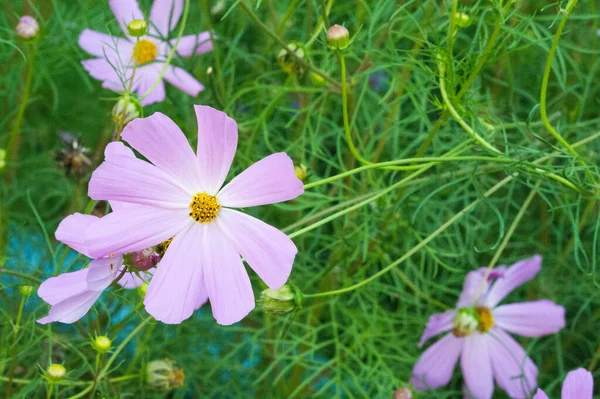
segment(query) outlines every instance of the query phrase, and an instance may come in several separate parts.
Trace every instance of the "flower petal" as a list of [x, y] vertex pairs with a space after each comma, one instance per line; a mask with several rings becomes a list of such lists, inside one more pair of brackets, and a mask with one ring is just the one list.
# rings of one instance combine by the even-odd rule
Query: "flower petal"
[[114, 281], [117, 276], [117, 273], [123, 264], [123, 260], [122, 256], [110, 256], [105, 258], [96, 259], [90, 262], [87, 277], [88, 289], [95, 291], [104, 290]]
[[84, 291], [75, 295], [71, 296], [51, 307], [48, 317], [50, 320], [69, 324], [75, 322], [85, 315], [101, 295], [103, 291], [84, 290]]
[[87, 250], [84, 233], [89, 226], [99, 220], [99, 218], [95, 216], [78, 213], [71, 214], [61, 221], [55, 233], [55, 238], [59, 241], [67, 245], [76, 251], [88, 257], [90, 257]]
[[412, 374], [411, 381], [416, 390], [422, 391], [429, 389], [434, 389], [448, 384], [452, 376], [457, 361], [463, 347], [464, 338], [458, 338], [451, 334], [448, 334], [428, 348], [420, 357], [413, 369]]
[[488, 307], [493, 308], [512, 291], [524, 283], [532, 279], [541, 269], [542, 256], [536, 255], [534, 257], [520, 261], [509, 267], [504, 274], [503, 277], [496, 279], [489, 291], [484, 301], [484, 305]]
[[[488, 276], [487, 280], [482, 286], [482, 281], [486, 274], [488, 268], [483, 267], [468, 273], [464, 281], [463, 288], [457, 304], [457, 308], [470, 307], [476, 304], [482, 304], [492, 282], [500, 276], [503, 276], [506, 271], [506, 266], [499, 266], [492, 269]], [[474, 297], [478, 294], [478, 298]]]
[[176, 67], [169, 65], [166, 70], [164, 76], [163, 76], [166, 81], [180, 90], [194, 97], [198, 95], [200, 91], [204, 90], [204, 86], [189, 73], [182, 68]]
[[275, 153], [255, 163], [237, 176], [218, 193], [217, 197], [222, 205], [228, 207], [248, 207], [275, 203], [290, 200], [304, 193], [303, 183], [295, 176], [293, 162], [286, 153]]
[[418, 346], [422, 347], [425, 342], [430, 338], [435, 336], [441, 333], [448, 331], [452, 328], [454, 319], [456, 315], [456, 310], [450, 310], [443, 313], [435, 314], [431, 315], [429, 319], [425, 330], [423, 334], [420, 339]]
[[89, 269], [83, 269], [75, 272], [64, 273], [46, 280], [41, 284], [37, 292], [38, 296], [50, 305], [54, 305], [72, 296], [87, 290], [87, 284], [86, 277]]
[[[123, 139], [157, 167], [179, 181], [191, 194], [199, 190], [200, 182], [196, 157], [185, 135], [173, 121], [164, 114], [158, 112], [148, 117], [135, 119], [126, 126], [122, 134]], [[188, 206], [192, 198], [188, 197]]]
[[198, 134], [197, 157], [203, 184], [203, 190], [211, 195], [215, 195], [223, 184], [228, 173], [236, 151], [238, 136], [237, 125], [235, 121], [228, 117], [226, 113], [217, 110], [211, 107], [194, 105], [198, 126]]
[[490, 360], [489, 337], [485, 334], [475, 333], [466, 337], [461, 358], [461, 367], [467, 390], [470, 395], [478, 399], [491, 399], [493, 394], [494, 389], [491, 358]]
[[533, 399], [549, 399], [545, 392], [540, 389], [538, 389], [536, 393], [533, 397]]
[[498, 307], [493, 310], [494, 323], [499, 327], [515, 334], [530, 337], [539, 337], [544, 335], [553, 334], [565, 327], [565, 311], [564, 307], [560, 306], [549, 300], [538, 300], [540, 301], [527, 302], [504, 305]]
[[[163, 64], [162, 62], [155, 62], [145, 65], [137, 69], [135, 81], [132, 89], [141, 97], [146, 95], [140, 102], [141, 106], [146, 106], [158, 102], [164, 101], [166, 94], [163, 80], [161, 79], [155, 87], [153, 87], [160, 75]], [[152, 89], [147, 95], [145, 93]]]
[[177, 324], [190, 317], [195, 309], [199, 301], [206, 300], [207, 295], [203, 280], [203, 255], [205, 251], [204, 240], [206, 225], [195, 223], [184, 231], [175, 236], [162, 260], [161, 260], [149, 286], [144, 302], [147, 311], [156, 319], [168, 324]]
[[222, 208], [216, 220], [217, 224], [226, 237], [230, 239], [234, 249], [243, 257], [250, 266], [271, 289], [279, 289], [287, 280], [291, 272], [297, 249], [292, 240], [279, 230], [253, 217], [231, 209]]
[[103, 82], [103, 87], [109, 90], [120, 92], [123, 91], [127, 80], [126, 71], [120, 68], [119, 65], [110, 63], [104, 59], [97, 58], [82, 61], [82, 64], [85, 70], [94, 78]]
[[205, 225], [202, 243], [202, 262], [204, 273], [205, 285], [209, 296], [213, 314], [218, 323], [222, 325], [230, 325], [239, 321], [247, 315], [254, 307], [254, 296], [250, 280], [239, 255], [231, 245], [215, 223], [209, 223]]
[[114, 65], [120, 65], [125, 66], [130, 64], [133, 54], [134, 44], [128, 40], [121, 38], [98, 32], [85, 28], [79, 37], [78, 44], [84, 51], [101, 59], [105, 59]]
[[537, 383], [537, 367], [533, 362], [526, 354], [522, 347], [508, 334], [499, 328], [495, 327], [487, 334], [494, 374], [497, 384], [505, 390], [511, 398], [518, 399], [530, 398], [536, 387]]
[[86, 241], [90, 254], [97, 258], [107, 256], [111, 254], [123, 254], [142, 250], [159, 244], [178, 234], [195, 221], [187, 215], [187, 211], [163, 209], [139, 205], [122, 211], [115, 211], [101, 218], [92, 228], [86, 231]]
[[181, 17], [183, 9], [184, 0], [154, 0], [150, 14], [150, 20], [159, 34], [166, 38], [168, 37], [169, 32], [175, 28]]
[[[195, 54], [199, 55], [213, 50], [213, 45], [210, 32], [206, 31], [200, 33], [196, 35], [190, 35], [182, 36], [178, 44], [177, 49], [177, 55], [184, 57], [189, 57]], [[173, 39], [170, 43], [172, 47], [176, 44], [176, 39]]]
[[593, 395], [593, 378], [591, 373], [583, 368], [579, 368], [579, 369], [569, 372], [563, 383], [562, 392], [562, 399], [592, 399]]
[[112, 11], [123, 32], [126, 36], [130, 37], [128, 31], [127, 26], [132, 20], [137, 19], [145, 19], [139, 7], [137, 0], [109, 0], [109, 4]]
[[[107, 158], [93, 173], [88, 188], [88, 194], [92, 199], [101, 200], [114, 200], [174, 209], [187, 209], [193, 196], [193, 192], [186, 192], [185, 188], [175, 179], [157, 167], [139, 159], [126, 156], [113, 156]], [[123, 145], [122, 143], [110, 143], [107, 147], [107, 151], [112, 151], [109, 147]]]

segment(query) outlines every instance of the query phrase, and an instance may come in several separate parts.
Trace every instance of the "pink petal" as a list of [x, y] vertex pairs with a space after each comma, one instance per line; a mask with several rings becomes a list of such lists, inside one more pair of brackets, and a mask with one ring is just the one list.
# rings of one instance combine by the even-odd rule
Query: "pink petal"
[[[162, 113], [157, 112], [148, 117], [135, 119], [126, 126], [122, 134], [123, 139], [157, 167], [179, 181], [181, 185], [187, 188], [191, 194], [199, 191], [200, 179], [196, 157], [185, 135], [173, 121]], [[192, 198], [188, 196], [188, 206]]]
[[526, 354], [522, 347], [508, 334], [499, 328], [495, 327], [487, 334], [494, 374], [497, 384], [505, 390], [511, 398], [518, 399], [530, 398], [537, 385], [537, 368], [533, 362]]
[[451, 334], [448, 334], [429, 347], [421, 356], [413, 368], [411, 381], [416, 390], [422, 391], [429, 389], [434, 389], [448, 384], [452, 376], [457, 361], [463, 347], [464, 338], [458, 338]]
[[[151, 269], [146, 271], [139, 271], [139, 277], [136, 273], [126, 272], [123, 276], [117, 283], [124, 288], [129, 289], [136, 288], [140, 286], [144, 283], [149, 283], [152, 275], [153, 275], [155, 269]], [[121, 269], [119, 275], [122, 271]]]
[[200, 91], [204, 90], [204, 86], [190, 74], [182, 68], [176, 67], [169, 65], [166, 70], [164, 75], [164, 79], [172, 85], [184, 92], [194, 97], [198, 95]]
[[538, 389], [536, 393], [533, 397], [533, 399], [549, 399], [545, 392], [540, 389]]
[[48, 318], [54, 321], [65, 323], [74, 323], [86, 314], [102, 293], [103, 291], [86, 290], [73, 296], [72, 296], [52, 306], [49, 313]]
[[150, 20], [159, 34], [166, 38], [170, 32], [175, 28], [181, 17], [183, 9], [183, 0], [154, 0], [150, 15]]
[[119, 92], [124, 91], [125, 86], [128, 79], [126, 72], [116, 64], [112, 64], [104, 59], [97, 58], [82, 61], [82, 64], [85, 70], [94, 78], [103, 82], [103, 87], [109, 90]]
[[456, 315], [456, 310], [450, 310], [443, 313], [438, 314], [434, 314], [430, 317], [425, 330], [419, 342], [418, 346], [422, 347], [425, 342], [429, 339], [439, 334], [450, 330], [453, 326], [453, 321]]
[[[474, 306], [476, 304], [482, 304], [485, 297], [489, 289], [491, 281], [493, 281], [490, 277], [497, 275], [503, 275], [506, 270], [506, 266], [498, 266], [491, 271], [487, 280], [482, 284], [483, 279], [487, 273], [488, 268], [484, 267], [475, 270], [468, 273], [464, 282], [462, 291], [457, 304], [457, 308], [468, 307]], [[479, 297], [475, 298], [476, 294]]]
[[489, 338], [486, 334], [481, 334], [476, 332], [466, 338], [465, 341], [461, 358], [461, 367], [468, 392], [477, 399], [491, 399], [493, 394], [494, 389], [492, 369], [492, 365], [490, 357]]
[[493, 308], [512, 291], [524, 283], [530, 280], [540, 271], [541, 267], [542, 257], [536, 254], [534, 257], [520, 261], [509, 267], [503, 277], [496, 280], [490, 289], [483, 304], [488, 307]]
[[159, 244], [181, 232], [194, 222], [192, 218], [188, 216], [187, 211], [162, 209], [139, 205], [123, 211], [115, 211], [103, 217], [92, 228], [86, 231], [86, 243], [91, 254], [98, 258], [112, 254], [123, 254], [142, 250]]
[[148, 288], [144, 302], [147, 311], [156, 319], [168, 324], [177, 324], [190, 317], [200, 301], [205, 302], [207, 295], [203, 280], [203, 254], [206, 226], [195, 222], [186, 230], [175, 236], [166, 253], [159, 264], [157, 269]]
[[105, 150], [105, 159], [110, 162], [117, 160], [119, 156], [123, 156], [131, 158], [136, 158], [132, 150], [126, 146], [121, 142], [116, 141], [108, 144]]
[[[213, 45], [210, 32], [206, 31], [196, 35], [190, 35], [182, 36], [178, 44], [177, 48], [177, 52], [179, 56], [185, 57], [189, 57], [195, 54], [199, 55], [213, 50]], [[171, 46], [174, 46], [176, 42], [176, 38], [170, 41]]]
[[76, 251], [88, 257], [90, 257], [87, 250], [84, 233], [88, 227], [99, 220], [99, 218], [95, 216], [78, 213], [76, 213], [66, 217], [66, 218], [61, 221], [55, 233], [55, 236], [57, 240], [67, 245]]
[[109, 4], [112, 11], [124, 34], [129, 37], [127, 26], [132, 20], [137, 19], [145, 19], [144, 16], [140, 10], [137, 0], [109, 0]]
[[248, 275], [242, 263], [241, 258], [215, 223], [209, 223], [204, 225], [203, 241], [199, 244], [202, 248], [202, 263], [204, 274], [205, 286], [209, 296], [213, 314], [218, 323], [222, 325], [230, 325], [239, 321], [247, 315], [254, 307], [254, 296]]
[[[154, 206], [163, 208], [178, 209], [187, 211], [194, 193], [187, 191], [178, 181], [168, 174], [147, 162], [126, 156], [110, 156], [94, 171], [88, 187], [88, 193], [91, 198], [98, 200], [114, 200]], [[107, 151], [111, 151], [110, 147], [121, 145], [123, 143], [110, 143], [107, 147]]]
[[297, 249], [292, 240], [279, 230], [253, 217], [231, 209], [222, 208], [216, 220], [217, 224], [226, 237], [230, 239], [234, 249], [238, 252], [269, 287], [273, 289], [279, 289], [287, 280], [291, 272]]
[[223, 184], [228, 173], [236, 151], [238, 137], [237, 126], [236, 122], [224, 113], [208, 106], [200, 106], [196, 105], [194, 107], [198, 124], [198, 134], [197, 157], [203, 184], [203, 190], [211, 195], [215, 195]]
[[569, 372], [563, 384], [562, 391], [562, 399], [592, 399], [593, 395], [593, 378], [591, 373], [583, 368], [579, 368], [579, 369]]
[[86, 278], [88, 271], [86, 268], [75, 272], [64, 273], [46, 280], [41, 284], [37, 292], [38, 296], [50, 305], [54, 305], [72, 296], [87, 290], [87, 283]]
[[113, 256], [94, 260], [90, 263], [87, 277], [88, 289], [95, 291], [104, 290], [114, 281], [117, 276], [117, 273], [123, 264], [123, 260], [122, 256]]
[[88, 29], [84, 29], [79, 38], [78, 44], [84, 51], [101, 59], [106, 59], [115, 65], [126, 66], [130, 64], [133, 53], [134, 44], [128, 40], [121, 38], [98, 32]]
[[504, 305], [498, 307], [493, 310], [493, 316], [495, 324], [503, 329], [518, 335], [533, 337], [539, 337], [544, 335], [553, 334], [565, 327], [565, 311], [564, 307], [560, 306], [549, 300], [538, 300], [540, 301], [527, 302]]
[[153, 88], [154, 84], [159, 78], [163, 63], [159, 62], [155, 62], [138, 68], [135, 77], [134, 87], [133, 89], [140, 97], [146, 95], [147, 92], [152, 89], [147, 96], [140, 101], [141, 106], [146, 106], [158, 102], [164, 101], [166, 94], [164, 84], [162, 79], [158, 82], [157, 86]]
[[304, 193], [303, 183], [295, 176], [293, 162], [286, 153], [275, 153], [253, 164], [230, 182], [218, 193], [217, 198], [222, 205], [228, 207], [248, 207], [275, 203], [290, 200]]

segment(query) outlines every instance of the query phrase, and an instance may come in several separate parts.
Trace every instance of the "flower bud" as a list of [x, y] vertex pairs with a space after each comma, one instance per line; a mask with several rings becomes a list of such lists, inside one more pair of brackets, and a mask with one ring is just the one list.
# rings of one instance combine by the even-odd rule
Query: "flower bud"
[[329, 48], [335, 50], [343, 50], [349, 46], [349, 31], [345, 27], [336, 24], [330, 27], [327, 32], [327, 39]]
[[213, 67], [211, 66], [209, 66], [206, 71], [206, 75], [208, 76], [212, 75], [213, 71]]
[[147, 24], [145, 20], [133, 19], [127, 26], [128, 34], [134, 37], [139, 37], [144, 36], [147, 32], [147, 28], [148, 30]]
[[92, 345], [97, 352], [102, 353], [106, 353], [110, 351], [112, 342], [111, 341], [107, 336], [97, 336], [92, 343]]
[[152, 387], [158, 390], [167, 391], [183, 386], [185, 377], [184, 371], [174, 367], [174, 363], [168, 359], [156, 360], [152, 361], [147, 364], [145, 374], [147, 383]]
[[412, 393], [410, 389], [405, 387], [403, 388], [399, 388], [394, 392], [393, 397], [392, 399], [412, 399]]
[[470, 335], [478, 328], [479, 324], [479, 316], [476, 310], [472, 308], [461, 308], [457, 313], [453, 321], [453, 326], [452, 333], [457, 337], [465, 337]]
[[147, 293], [149, 285], [147, 282], [143, 282], [137, 287], [137, 291], [143, 299], [144, 298], [145, 298], [146, 293]]
[[30, 285], [22, 285], [18, 287], [21, 294], [22, 295], [25, 297], [26, 297], [30, 296], [33, 292], [33, 287]]
[[[304, 66], [298, 63], [297, 59], [289, 53], [287, 49], [281, 49], [278, 55], [277, 59], [278, 63], [285, 73], [291, 74], [302, 75], [304, 72]], [[304, 59], [306, 55], [304, 48], [300, 43], [293, 42], [288, 44], [288, 48], [300, 59]]]
[[141, 116], [143, 111], [141, 106], [139, 102], [133, 97], [129, 97], [125, 98], [121, 98], [115, 105], [112, 110], [112, 116], [114, 124], [120, 124], [124, 125], [132, 120]]
[[285, 314], [292, 311], [298, 307], [300, 302], [298, 292], [293, 288], [286, 284], [277, 290], [271, 289], [267, 289], [262, 292], [260, 301], [265, 312], [276, 314]]
[[149, 248], [144, 250], [135, 252], [130, 254], [129, 260], [128, 264], [133, 267], [139, 270], [144, 271], [148, 270], [156, 266], [160, 258], [158, 254], [151, 248]]
[[66, 374], [66, 370], [65, 367], [59, 364], [52, 364], [47, 368], [46, 372], [46, 376], [49, 381], [53, 382], [57, 382], [63, 380]]
[[300, 180], [304, 180], [306, 178], [307, 172], [307, 167], [303, 164], [301, 164], [294, 167], [294, 173], [296, 177]]
[[0, 170], [1, 170], [5, 167], [6, 163], [6, 150], [1, 148], [0, 149]]
[[39, 30], [39, 26], [37, 21], [31, 16], [25, 15], [20, 18], [18, 24], [16, 28], [17, 34], [21, 37], [25, 39], [33, 39], [37, 34]]
[[311, 71], [310, 76], [312, 82], [314, 86], [323, 86], [327, 83], [326, 82], [324, 77], [316, 73]]
[[457, 12], [454, 14], [455, 24], [461, 28], [465, 28], [468, 27], [471, 23], [471, 19], [469, 15], [464, 13]]

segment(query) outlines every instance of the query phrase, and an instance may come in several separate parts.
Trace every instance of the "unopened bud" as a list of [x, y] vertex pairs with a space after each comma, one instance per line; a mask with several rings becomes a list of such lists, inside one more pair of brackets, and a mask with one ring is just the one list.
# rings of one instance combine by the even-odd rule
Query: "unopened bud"
[[127, 26], [128, 34], [134, 37], [139, 37], [144, 36], [147, 32], [147, 24], [145, 20], [144, 20], [134, 19], [136, 20], [132, 20]]
[[405, 387], [403, 388], [399, 388], [395, 391], [393, 395], [393, 399], [412, 399], [412, 393], [410, 389]]
[[22, 295], [26, 297], [30, 296], [33, 292], [33, 287], [30, 285], [22, 285], [18, 287], [21, 294]]
[[452, 333], [457, 337], [465, 337], [470, 335], [478, 328], [479, 324], [479, 317], [477, 311], [473, 308], [461, 308], [457, 313], [453, 321], [453, 326]]
[[6, 164], [6, 150], [0, 148], [0, 170], [4, 168]]
[[278, 55], [277, 59], [278, 63], [283, 70], [287, 73], [292, 74], [302, 75], [304, 72], [304, 66], [298, 62], [297, 58], [304, 59], [306, 55], [304, 48], [300, 43], [293, 43], [289, 43], [287, 47], [296, 55], [296, 57], [292, 56], [288, 50], [289, 49], [281, 49]]
[[285, 314], [291, 312], [299, 306], [300, 302], [299, 293], [293, 288], [286, 284], [277, 290], [269, 289], [264, 290], [261, 294], [261, 301], [264, 311], [275, 314]]
[[92, 344], [95, 350], [100, 353], [106, 353], [110, 351], [112, 342], [107, 336], [97, 336], [92, 343]]
[[149, 248], [144, 250], [135, 252], [130, 254], [128, 264], [133, 267], [139, 270], [144, 271], [148, 270], [156, 266], [160, 258], [158, 254], [151, 248]]
[[142, 114], [142, 108], [139, 102], [133, 97], [128, 97], [126, 98], [121, 98], [115, 105], [112, 110], [112, 117], [115, 124], [121, 123], [123, 126], [132, 120], [141, 116]]
[[294, 167], [294, 173], [296, 177], [300, 180], [304, 180], [306, 178], [307, 172], [307, 167], [303, 164], [301, 164]]
[[37, 34], [39, 30], [39, 25], [37, 21], [31, 16], [25, 15], [20, 18], [18, 24], [16, 28], [17, 34], [21, 37], [25, 39], [33, 39]]
[[208, 67], [206, 72], [207, 76], [209, 76], [213, 73], [213, 69], [212, 66], [210, 66]]
[[57, 382], [63, 380], [66, 374], [66, 370], [65, 367], [59, 364], [52, 364], [47, 368], [46, 375], [48, 380], [52, 382]]
[[454, 15], [455, 22], [458, 27], [464, 28], [468, 27], [471, 23], [471, 19], [469, 15], [464, 13], [456, 12]]
[[327, 32], [327, 39], [329, 48], [335, 50], [342, 50], [348, 47], [349, 43], [349, 33], [348, 29], [340, 25], [337, 24], [330, 27]]
[[184, 371], [174, 367], [174, 363], [168, 359], [162, 360], [155, 360], [148, 363], [146, 367], [146, 382], [152, 387], [158, 390], [167, 391], [183, 386], [185, 377]]
[[324, 86], [326, 83], [325, 79], [320, 75], [316, 73], [311, 71], [310, 76], [312, 83], [316, 86]]

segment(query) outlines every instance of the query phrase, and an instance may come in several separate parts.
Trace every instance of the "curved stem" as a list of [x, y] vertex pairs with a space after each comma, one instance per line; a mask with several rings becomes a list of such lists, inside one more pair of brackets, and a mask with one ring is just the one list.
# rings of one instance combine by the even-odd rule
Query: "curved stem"
[[98, 380], [102, 379], [108, 372], [112, 364], [116, 359], [117, 355], [122, 351], [129, 341], [147, 325], [152, 319], [150, 316], [141, 322], [123, 341], [116, 349], [100, 372], [98, 378]]

